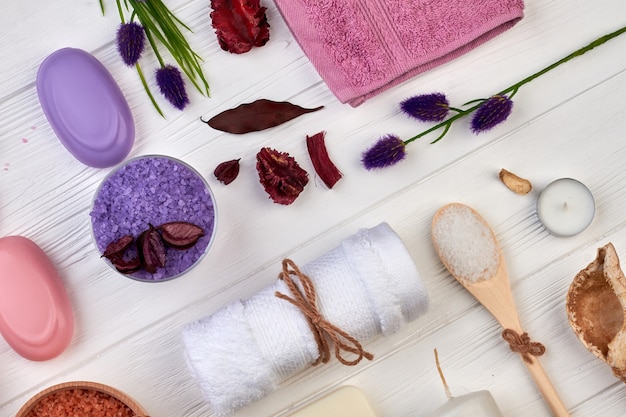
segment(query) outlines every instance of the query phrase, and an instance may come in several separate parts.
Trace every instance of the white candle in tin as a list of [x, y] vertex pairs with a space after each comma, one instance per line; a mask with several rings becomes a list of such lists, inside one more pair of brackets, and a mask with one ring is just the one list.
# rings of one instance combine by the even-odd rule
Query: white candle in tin
[[456, 397], [452, 397], [445, 403], [434, 411], [430, 417], [503, 417], [493, 397], [489, 391], [483, 390]]
[[563, 178], [554, 181], [547, 186], [541, 193], [537, 201], [537, 214], [539, 219], [548, 231], [557, 236], [563, 237], [576, 235], [588, 227], [593, 219], [595, 212], [595, 204], [593, 196], [588, 188], [583, 184], [575, 179], [567, 178]]

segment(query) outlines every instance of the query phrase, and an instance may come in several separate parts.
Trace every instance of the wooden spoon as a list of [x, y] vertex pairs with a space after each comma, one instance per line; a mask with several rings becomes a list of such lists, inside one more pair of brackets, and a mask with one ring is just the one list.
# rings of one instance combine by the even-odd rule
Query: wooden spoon
[[[480, 214], [470, 207], [459, 203], [453, 203], [442, 206], [435, 214], [432, 225], [432, 238], [435, 249], [445, 267], [483, 306], [487, 308], [504, 329], [511, 329], [519, 335], [523, 333], [513, 299], [504, 260], [493, 231]], [[557, 393], [537, 358], [526, 354], [524, 363], [555, 416], [565, 417], [570, 415]]]

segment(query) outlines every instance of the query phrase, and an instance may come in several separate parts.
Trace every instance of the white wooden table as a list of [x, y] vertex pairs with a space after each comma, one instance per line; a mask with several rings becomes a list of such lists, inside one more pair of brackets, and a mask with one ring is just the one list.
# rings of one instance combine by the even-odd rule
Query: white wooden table
[[[564, 297], [575, 274], [595, 258], [596, 248], [611, 241], [626, 260], [626, 169], [626, 35], [616, 39], [524, 86], [515, 98], [514, 112], [504, 124], [478, 137], [468, 132], [467, 120], [457, 123], [442, 142], [430, 146], [428, 137], [409, 146], [407, 161], [389, 169], [369, 173], [360, 166], [360, 154], [382, 134], [393, 132], [407, 139], [425, 128], [399, 113], [396, 103], [411, 95], [442, 90], [456, 104], [493, 94], [602, 35], [626, 24], [626, 3], [622, 0], [527, 0], [525, 17], [517, 26], [467, 54], [380, 95], [355, 109], [337, 102], [293, 38], [272, 1], [265, 0], [271, 27], [271, 42], [239, 57], [220, 50], [210, 24], [208, 1], [168, 1], [168, 5], [196, 31], [187, 38], [205, 60], [204, 68], [213, 92], [209, 99], [190, 89], [192, 104], [182, 113], [160, 100], [166, 119], [157, 114], [146, 97], [136, 73], [120, 63], [113, 41], [118, 19], [113, 1], [106, 1], [109, 12], [103, 18], [96, 0], [68, 1], [4, 0], [0, 11], [0, 236], [23, 235], [37, 242], [57, 265], [74, 307], [76, 326], [72, 344], [59, 357], [43, 362], [26, 361], [0, 339], [0, 415], [10, 417], [35, 393], [58, 382], [90, 380], [112, 385], [136, 398], [155, 417], [195, 417], [212, 415], [184, 362], [180, 334], [185, 324], [216, 311], [233, 300], [251, 296], [274, 281], [286, 256], [304, 265], [361, 228], [387, 221], [407, 244], [432, 299], [429, 312], [392, 337], [374, 340], [365, 347], [376, 355], [375, 360], [348, 369], [334, 361], [288, 380], [277, 392], [241, 411], [238, 416], [286, 415], [317, 396], [347, 384], [362, 388], [380, 417], [427, 416], [446, 399], [434, 365], [433, 348], [437, 348], [452, 392], [457, 395], [483, 389], [491, 391], [506, 417], [548, 416], [552, 415], [516, 354], [501, 339], [498, 323], [447, 273], [435, 254], [429, 237], [432, 214], [444, 203], [460, 200], [481, 212], [494, 229], [504, 251], [522, 324], [533, 338], [548, 346], [542, 362], [573, 417], [623, 417], [626, 413], [626, 387], [580, 343], [568, 325]], [[131, 155], [162, 154], [177, 157], [194, 166], [208, 179], [218, 202], [217, 240], [200, 265], [178, 280], [155, 284], [137, 282], [116, 274], [100, 259], [91, 239], [89, 212], [95, 189], [110, 169], [93, 169], [75, 160], [56, 138], [40, 108], [34, 84], [38, 66], [49, 53], [69, 45], [93, 53], [113, 74], [131, 106], [138, 134]], [[535, 204], [539, 191], [553, 179], [572, 176], [586, 184], [595, 195], [597, 212], [591, 227], [573, 238], [551, 236], [536, 219]], [[197, 120], [260, 97], [308, 106], [324, 105], [326, 109], [265, 132], [236, 137], [213, 130]], [[291, 153], [311, 175], [311, 182], [292, 206], [273, 205], [259, 184], [253, 157], [265, 145]], [[314, 175], [303, 138], [325, 129], [329, 153], [345, 177], [330, 191]], [[496, 176], [502, 167], [532, 180], [535, 189], [527, 196], [517, 195], [504, 188]], [[216, 182], [211, 173], [220, 161], [242, 157], [241, 176], [228, 187]]]

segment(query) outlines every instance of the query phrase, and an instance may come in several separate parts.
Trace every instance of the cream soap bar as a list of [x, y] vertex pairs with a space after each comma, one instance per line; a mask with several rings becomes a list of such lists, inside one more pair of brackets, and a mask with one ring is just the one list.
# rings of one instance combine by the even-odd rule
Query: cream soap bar
[[293, 414], [289, 417], [376, 417], [367, 400], [362, 391], [353, 386], [344, 386], [314, 402]]

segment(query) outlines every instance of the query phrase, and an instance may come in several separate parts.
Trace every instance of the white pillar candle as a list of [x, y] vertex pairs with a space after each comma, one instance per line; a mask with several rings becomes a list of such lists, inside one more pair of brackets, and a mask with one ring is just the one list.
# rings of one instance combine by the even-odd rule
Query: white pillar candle
[[550, 232], [554, 235], [563, 237], [576, 235], [588, 227], [593, 219], [595, 212], [595, 204], [593, 196], [590, 191], [585, 185], [578, 181], [570, 178], [563, 178], [554, 181], [547, 186], [541, 193], [537, 201], [537, 214], [540, 221], [545, 227]]
[[499, 409], [493, 397], [489, 391], [483, 390], [456, 397], [452, 397], [445, 403], [434, 411], [430, 417], [504, 417]]

